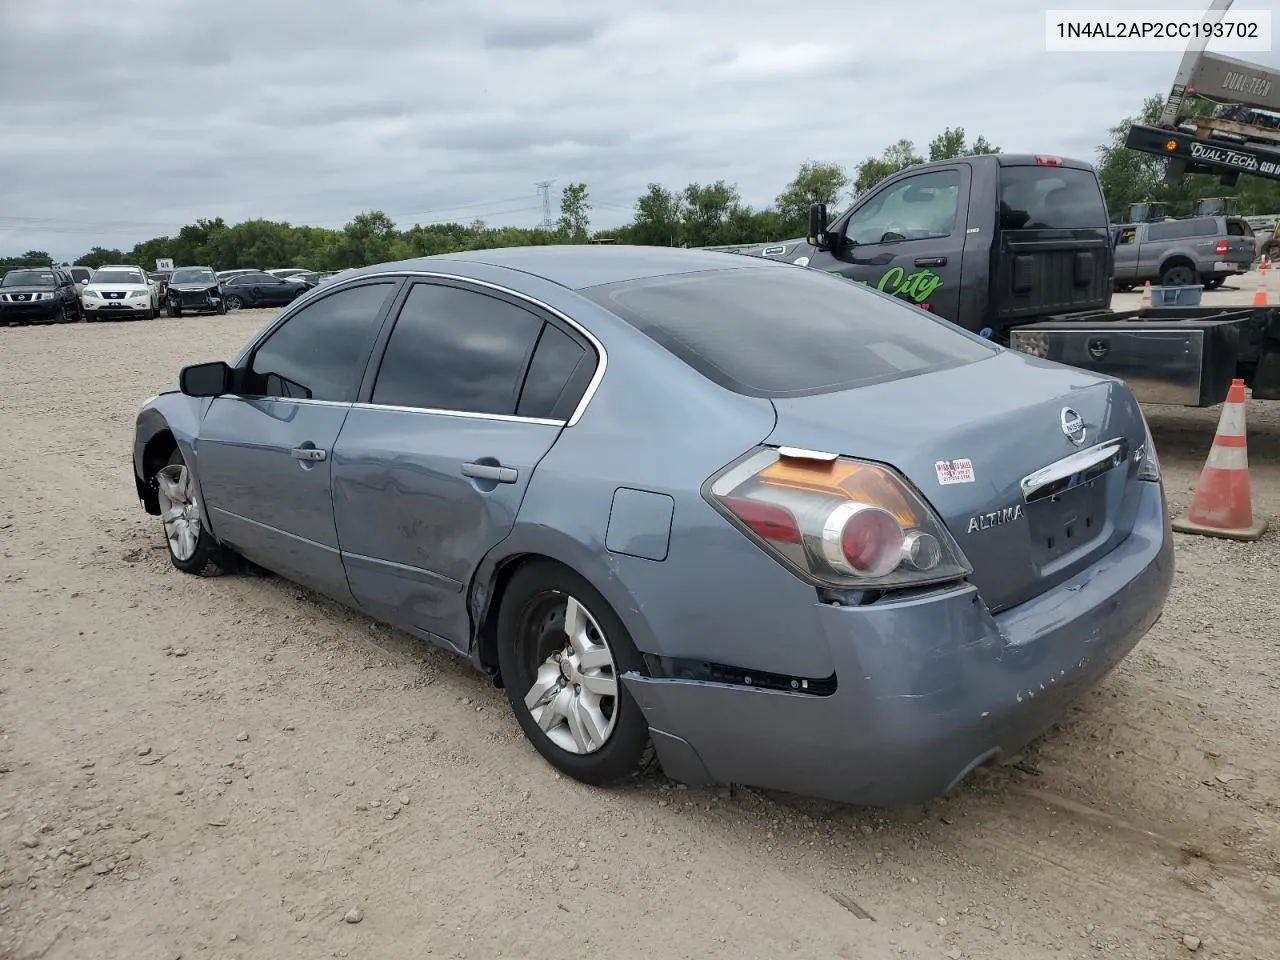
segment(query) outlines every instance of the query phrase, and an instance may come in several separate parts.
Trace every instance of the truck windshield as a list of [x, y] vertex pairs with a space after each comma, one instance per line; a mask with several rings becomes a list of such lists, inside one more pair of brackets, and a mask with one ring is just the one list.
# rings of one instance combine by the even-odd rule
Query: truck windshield
[[1107, 229], [1109, 221], [1104, 201], [1096, 176], [1092, 171], [1062, 167], [1028, 166], [1000, 166], [1000, 226], [1002, 230], [1045, 229]]

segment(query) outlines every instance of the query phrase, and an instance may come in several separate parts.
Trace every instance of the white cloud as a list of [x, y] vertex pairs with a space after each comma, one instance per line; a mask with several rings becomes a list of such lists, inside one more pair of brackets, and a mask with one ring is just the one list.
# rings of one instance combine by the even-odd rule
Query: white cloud
[[[1110, 126], [1171, 85], [1179, 54], [1046, 54], [1043, 10], [1097, 7], [1096, 0], [1034, 4], [1019, 0], [901, 0], [894, 4], [752, 0], [638, 0], [617, 6], [568, 0], [366, 0], [358, 6], [333, 0], [226, 0], [213, 7], [203, 0], [45, 0], [41, 4], [0, 3], [0, 254], [41, 248], [68, 259], [96, 244], [124, 247], [203, 217], [269, 217], [335, 227], [363, 209], [380, 208], [402, 225], [441, 219], [531, 225], [542, 218], [535, 181], [587, 182], [598, 226], [624, 222], [635, 199], [652, 180], [674, 188], [726, 178], [754, 205], [769, 204], [804, 159], [854, 164], [903, 136], [923, 144], [946, 126], [961, 126], [1008, 149], [1093, 159]], [[1277, 67], [1280, 54], [1246, 56]], [[1160, 1], [1125, 5], [1162, 9]]]

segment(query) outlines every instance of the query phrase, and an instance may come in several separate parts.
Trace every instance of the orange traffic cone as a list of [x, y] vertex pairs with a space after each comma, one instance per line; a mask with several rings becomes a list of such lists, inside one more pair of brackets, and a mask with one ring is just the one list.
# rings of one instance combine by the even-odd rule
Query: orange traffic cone
[[1266, 286], [1265, 275], [1260, 281], [1252, 302], [1252, 306], [1269, 306], [1268, 294]]
[[1196, 487], [1192, 502], [1185, 516], [1173, 521], [1172, 527], [1179, 532], [1250, 541], [1259, 539], [1267, 528], [1267, 520], [1253, 517], [1246, 439], [1246, 414], [1244, 381], [1237, 378], [1232, 381], [1222, 412], [1212, 447]]
[[1140, 307], [1141, 310], [1150, 309], [1153, 305], [1150, 280], [1144, 282], [1143, 295]]

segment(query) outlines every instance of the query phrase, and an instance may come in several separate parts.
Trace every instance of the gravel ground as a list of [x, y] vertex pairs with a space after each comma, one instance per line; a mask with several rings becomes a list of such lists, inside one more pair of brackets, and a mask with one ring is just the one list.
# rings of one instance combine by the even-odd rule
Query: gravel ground
[[[245, 575], [203, 581], [170, 567], [157, 523], [136, 504], [129, 460], [134, 415], [141, 401], [174, 383], [180, 364], [230, 356], [270, 315], [246, 312], [226, 317], [0, 330], [0, 805], [0, 958], [37, 958], [559, 958], [571, 952], [627, 957], [1012, 958], [1277, 958], [1280, 941], [1280, 530], [1252, 545], [1178, 536], [1176, 588], [1162, 621], [1119, 669], [1016, 765], [983, 771], [953, 799], [893, 813], [855, 809], [744, 790], [683, 790], [657, 776], [603, 792], [558, 777], [524, 741], [499, 692], [458, 662], [274, 578]], [[1174, 510], [1184, 509], [1212, 439], [1217, 410], [1149, 410]], [[1280, 404], [1252, 402], [1249, 410], [1256, 510], [1280, 514]]]

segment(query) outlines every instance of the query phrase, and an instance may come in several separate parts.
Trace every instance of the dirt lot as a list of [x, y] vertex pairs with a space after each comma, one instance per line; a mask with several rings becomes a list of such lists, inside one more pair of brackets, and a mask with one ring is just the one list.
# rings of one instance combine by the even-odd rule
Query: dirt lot
[[[1163, 619], [1123, 666], [1016, 766], [984, 771], [954, 799], [892, 814], [747, 792], [685, 790], [656, 777], [607, 793], [558, 778], [523, 740], [499, 692], [458, 662], [272, 578], [245, 576], [200, 581], [171, 569], [156, 522], [136, 504], [128, 460], [135, 410], [150, 395], [173, 384], [180, 364], [231, 356], [268, 314], [0, 330], [0, 885], [0, 957], [155, 960], [201, 957], [307, 958], [687, 957], [944, 958], [1278, 958], [1280, 950], [1280, 531], [1253, 545], [1179, 537], [1177, 587]], [[1210, 443], [1218, 411], [1150, 410], [1174, 508], [1184, 508]], [[1256, 509], [1280, 515], [1280, 404], [1252, 403], [1249, 410]]]

